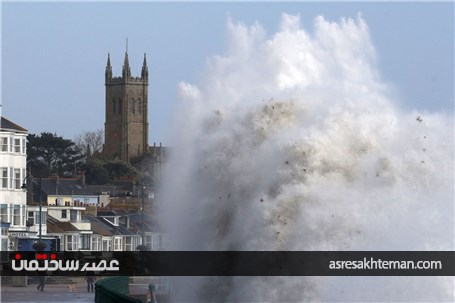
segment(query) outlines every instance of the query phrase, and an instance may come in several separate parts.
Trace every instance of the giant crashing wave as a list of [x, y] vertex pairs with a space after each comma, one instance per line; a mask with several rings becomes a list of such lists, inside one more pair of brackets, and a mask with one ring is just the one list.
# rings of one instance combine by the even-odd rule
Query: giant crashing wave
[[[370, 40], [368, 27], [362, 17], [330, 22], [321, 17], [316, 17], [314, 32], [310, 33], [301, 28], [299, 17], [283, 14], [280, 30], [269, 38], [259, 23], [250, 27], [228, 20], [229, 46], [226, 55], [212, 57], [208, 63], [205, 77], [199, 86], [180, 83], [181, 102], [177, 108], [173, 130], [173, 156], [168, 164], [160, 213], [170, 250], [245, 250], [252, 251], [329, 250], [454, 250], [453, 135], [453, 116], [443, 113], [399, 110], [390, 88], [381, 80], [376, 63], [375, 49]], [[173, 289], [176, 300], [252, 302], [353, 301], [449, 301], [454, 299], [453, 278], [426, 277], [199, 277], [176, 280]]]

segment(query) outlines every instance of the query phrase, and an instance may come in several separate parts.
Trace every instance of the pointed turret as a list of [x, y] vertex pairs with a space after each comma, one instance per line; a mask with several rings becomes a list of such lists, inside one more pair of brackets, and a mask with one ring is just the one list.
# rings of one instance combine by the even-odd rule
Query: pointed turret
[[123, 79], [127, 79], [131, 77], [131, 73], [129, 63], [128, 57], [128, 53], [126, 52], [125, 51], [125, 56], [124, 63], [123, 67], [122, 74]]
[[141, 76], [143, 80], [147, 82], [148, 80], [148, 70], [146, 58], [146, 54], [144, 52], [144, 59], [142, 69]]
[[143, 68], [146, 67], [147, 67], [146, 54], [145, 52], [144, 54], [144, 59], [143, 64]]
[[108, 80], [112, 78], [112, 67], [110, 61], [110, 55], [108, 52], [108, 56], [107, 63], [105, 73], [105, 79], [107, 83], [108, 81]]

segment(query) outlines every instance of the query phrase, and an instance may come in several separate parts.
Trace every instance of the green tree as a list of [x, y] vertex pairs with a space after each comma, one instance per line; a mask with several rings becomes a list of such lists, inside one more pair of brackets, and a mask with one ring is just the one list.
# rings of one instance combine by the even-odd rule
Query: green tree
[[105, 162], [103, 160], [97, 159], [88, 159], [84, 164], [82, 168], [83, 168], [85, 175], [87, 184], [96, 185], [102, 185], [110, 183], [109, 180], [109, 174], [108, 170], [104, 167]]
[[31, 134], [28, 135], [27, 162], [31, 168], [33, 176], [40, 176], [45, 177], [53, 174], [57, 174], [61, 176], [68, 174], [77, 173], [77, 164], [82, 160], [82, 155], [80, 150], [73, 141], [64, 138], [48, 132], [43, 132], [39, 135]]
[[130, 163], [119, 160], [115, 160], [97, 159], [92, 158], [87, 160], [83, 166], [84, 172], [85, 170], [86, 182], [89, 184], [95, 185], [114, 184], [132, 184], [140, 178], [140, 174], [138, 170], [133, 167]]
[[116, 183], [127, 183], [134, 182], [138, 178], [139, 174], [138, 170], [133, 167], [129, 162], [118, 160], [109, 161], [105, 162], [104, 166], [109, 173], [109, 178], [111, 182]]

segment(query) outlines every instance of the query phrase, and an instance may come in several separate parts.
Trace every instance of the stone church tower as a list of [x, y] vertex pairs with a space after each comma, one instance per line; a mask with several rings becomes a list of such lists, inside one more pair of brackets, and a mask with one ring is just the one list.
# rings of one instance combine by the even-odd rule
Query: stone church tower
[[141, 74], [141, 77], [132, 77], [129, 64], [127, 51], [126, 49], [123, 68], [121, 77], [113, 77], [109, 53], [108, 55], [107, 64], [105, 72], [105, 86], [106, 90], [105, 105], [105, 143], [103, 151], [106, 156], [111, 159], [119, 159], [125, 161], [129, 161], [134, 157], [142, 155], [147, 151], [148, 147], [148, 70], [145, 53]]

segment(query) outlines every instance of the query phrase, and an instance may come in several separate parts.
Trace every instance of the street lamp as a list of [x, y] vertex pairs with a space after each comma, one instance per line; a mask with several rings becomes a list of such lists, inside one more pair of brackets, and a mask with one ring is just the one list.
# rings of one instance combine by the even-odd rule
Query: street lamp
[[142, 245], [146, 246], [145, 245], [145, 241], [144, 226], [144, 195], [145, 185], [141, 185], [141, 200], [142, 208], [141, 206], [142, 218], [141, 230], [142, 236]]
[[[43, 178], [39, 177], [39, 232], [38, 237], [39, 241], [37, 242], [41, 243], [42, 231], [42, 179]], [[21, 187], [24, 191], [27, 191], [27, 183], [24, 181], [30, 176], [26, 176], [23, 181], [23, 183]], [[32, 193], [33, 191], [33, 186], [32, 188]]]
[[43, 178], [39, 177], [39, 234], [38, 239], [39, 237], [39, 241], [41, 244], [42, 228], [42, 179]]

